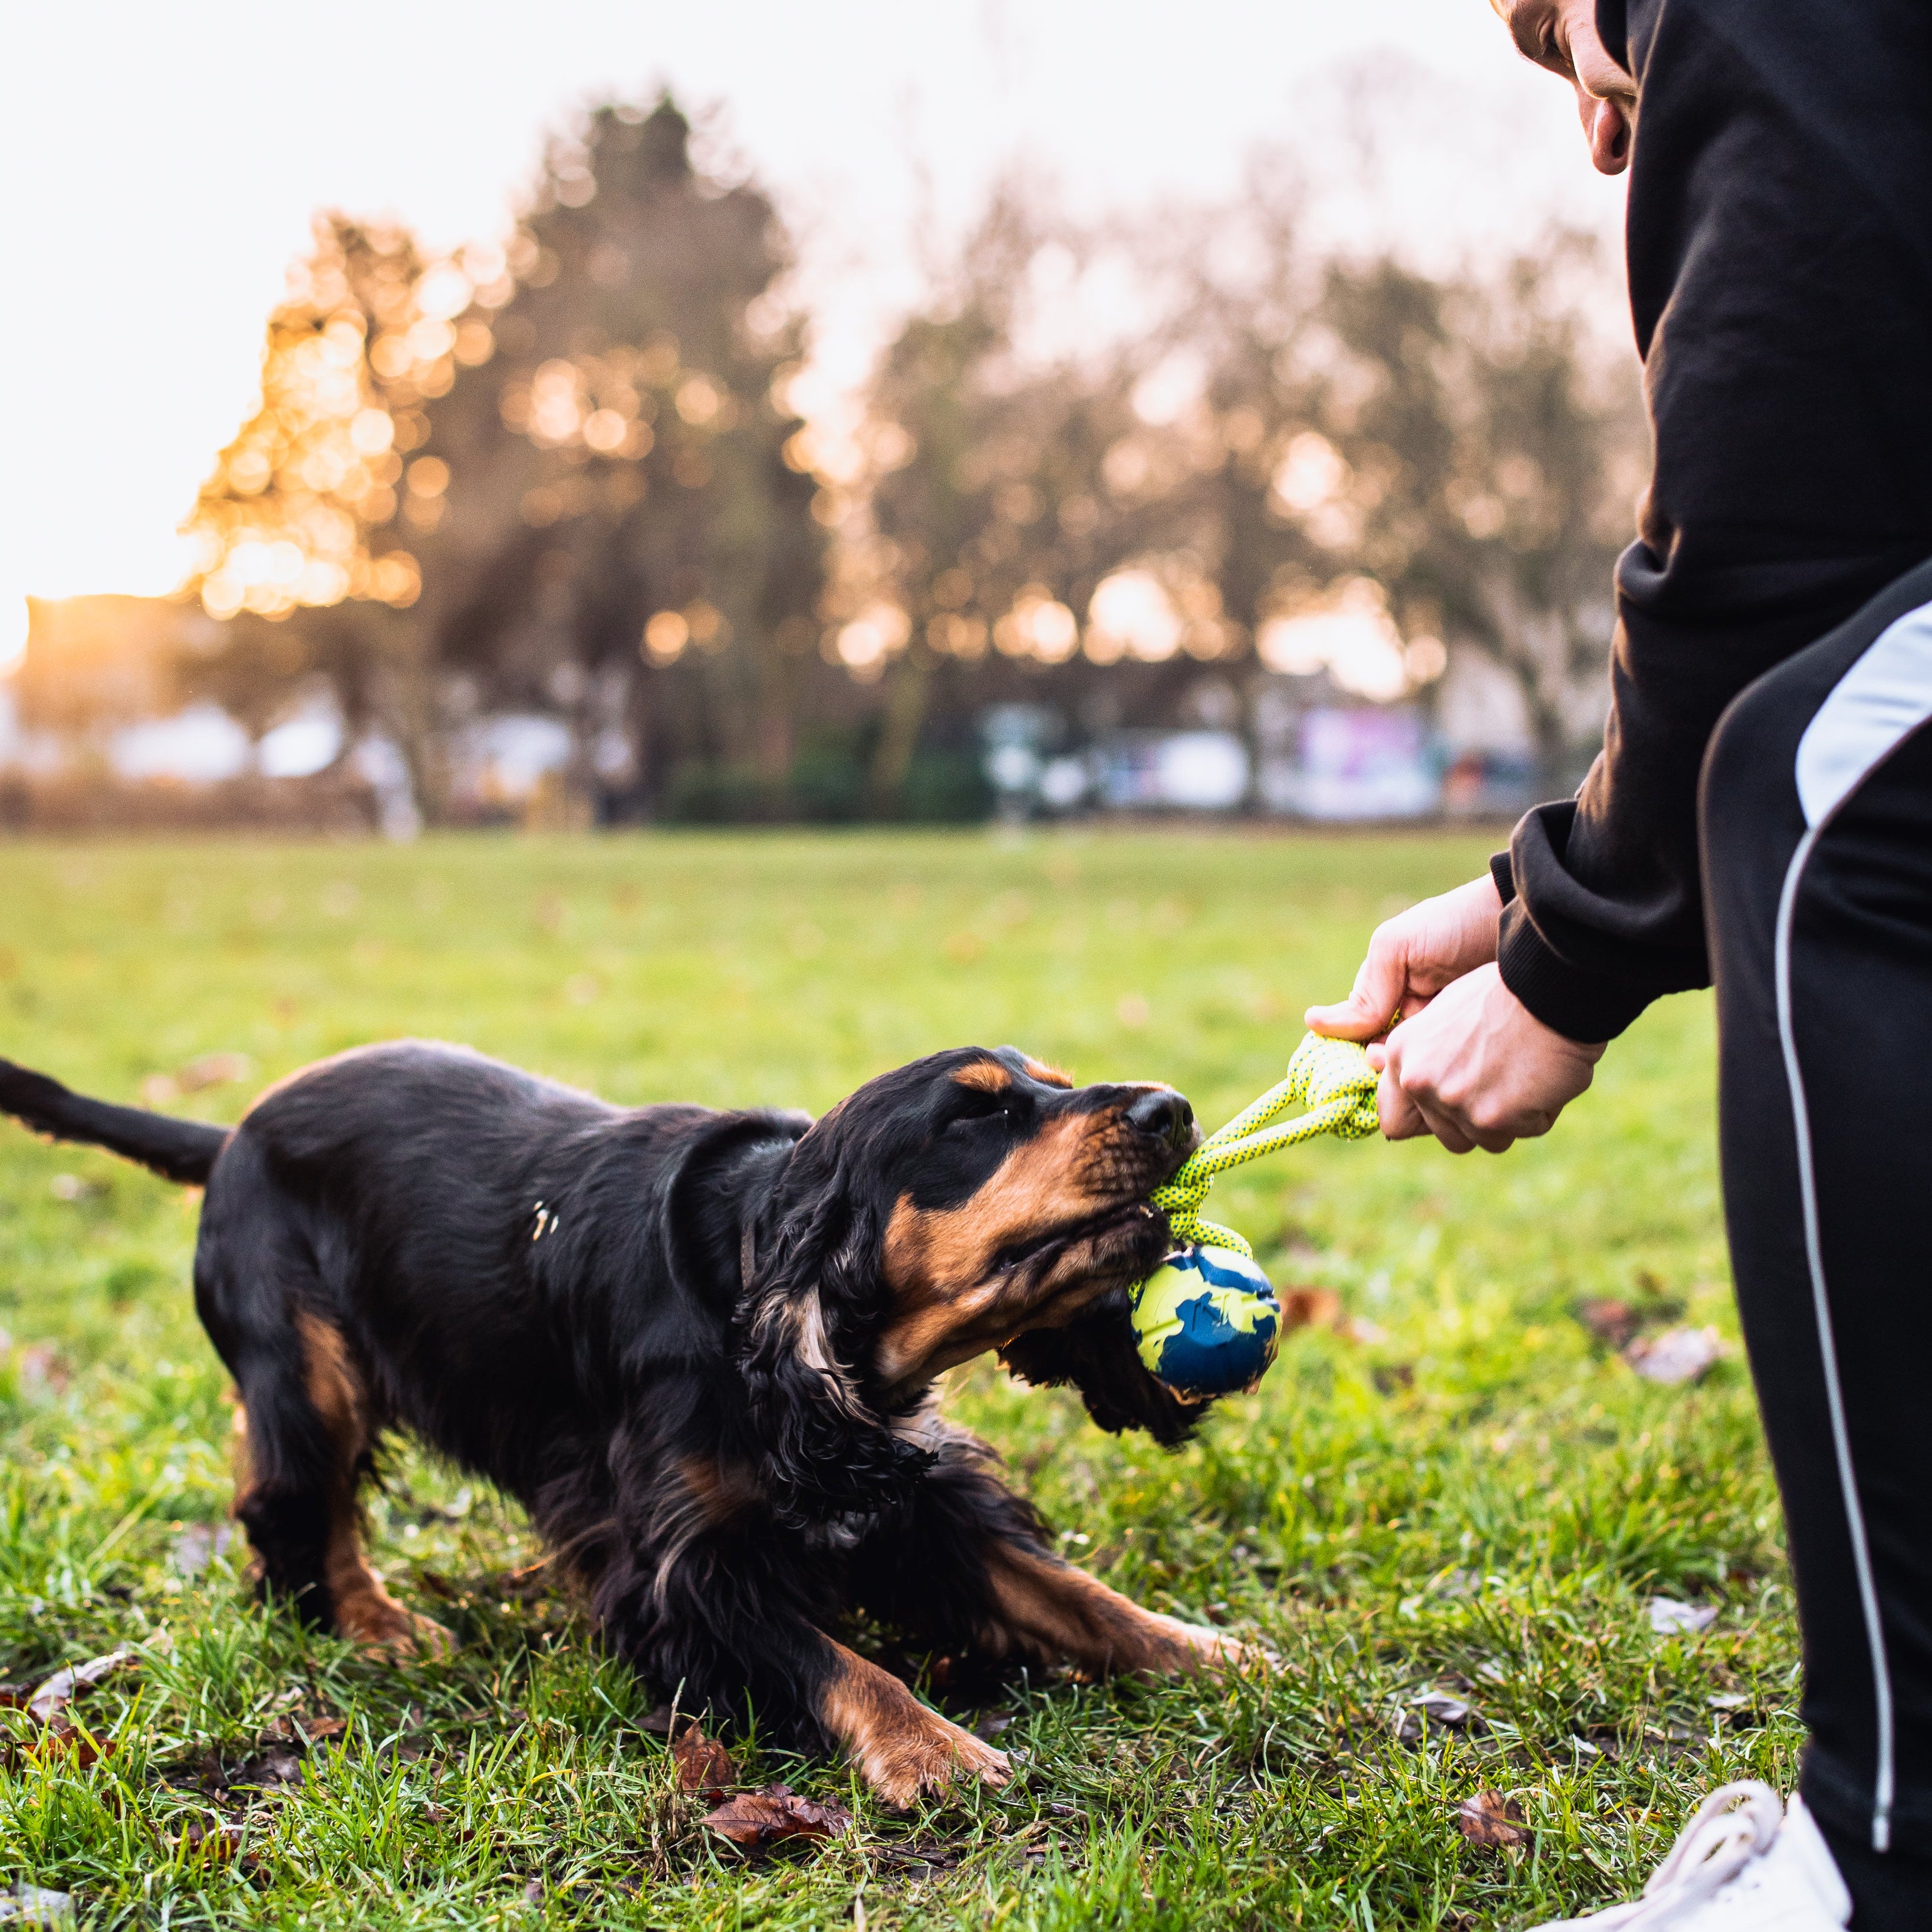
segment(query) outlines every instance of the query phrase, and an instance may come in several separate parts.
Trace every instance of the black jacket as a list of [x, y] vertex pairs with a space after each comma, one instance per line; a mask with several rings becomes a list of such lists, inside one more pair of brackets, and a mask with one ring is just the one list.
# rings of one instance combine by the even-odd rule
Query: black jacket
[[1570, 1038], [1598, 1042], [1620, 1033], [1653, 998], [1708, 983], [1696, 831], [1697, 787], [1706, 743], [1726, 704], [1756, 678], [1843, 620], [1886, 584], [1932, 553], [1932, 4], [1905, 0], [1598, 0], [1599, 30], [1640, 87], [1627, 214], [1630, 296], [1657, 445], [1654, 478], [1639, 509], [1639, 536], [1619, 562], [1611, 712], [1600, 754], [1576, 798], [1536, 807], [1519, 824], [1498, 876], [1506, 896], [1498, 961], [1504, 980], [1534, 1015]]

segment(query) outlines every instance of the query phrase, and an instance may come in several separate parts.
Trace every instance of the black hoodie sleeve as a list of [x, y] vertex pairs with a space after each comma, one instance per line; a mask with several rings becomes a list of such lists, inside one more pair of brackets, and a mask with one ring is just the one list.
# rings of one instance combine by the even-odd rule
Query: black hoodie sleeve
[[1726, 705], [1756, 676], [1832, 628], [1894, 578], [1932, 554], [1932, 6], [1903, 0], [1598, 0], [1599, 29], [1640, 86], [1627, 213], [1630, 296], [1657, 448], [1654, 476], [1616, 575], [1618, 613], [1605, 746], [1576, 798], [1534, 808], [1515, 830], [1498, 958], [1504, 981], [1545, 1024], [1579, 1041], [1611, 1038], [1659, 995], [1708, 983], [1696, 815], [1704, 748]]

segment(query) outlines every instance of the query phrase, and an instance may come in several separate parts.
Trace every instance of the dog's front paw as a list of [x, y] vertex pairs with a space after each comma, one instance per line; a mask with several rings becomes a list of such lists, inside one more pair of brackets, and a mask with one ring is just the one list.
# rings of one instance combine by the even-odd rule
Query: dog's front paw
[[912, 1702], [909, 1711], [896, 1712], [890, 1722], [875, 1726], [863, 1739], [855, 1742], [854, 1752], [866, 1780], [884, 1803], [896, 1808], [910, 1808], [923, 1796], [941, 1796], [965, 1777], [975, 1776], [996, 1788], [1007, 1783], [1011, 1772], [1006, 1755], [925, 1706]]
[[399, 1604], [376, 1583], [337, 1604], [337, 1622], [339, 1630], [359, 1648], [368, 1652], [396, 1658], [448, 1657], [458, 1647], [454, 1634], [439, 1623]]
[[1273, 1674], [1283, 1667], [1280, 1656], [1262, 1644], [1242, 1642], [1216, 1633], [1214, 1646], [1203, 1655], [1204, 1667], [1227, 1673], [1262, 1678]]
[[1180, 1672], [1204, 1671], [1221, 1675], [1267, 1676], [1280, 1667], [1280, 1659], [1263, 1646], [1240, 1641], [1217, 1629], [1186, 1623], [1178, 1619], [1162, 1619], [1173, 1640], [1173, 1653], [1164, 1665], [1168, 1670]]
[[425, 1615], [407, 1612], [407, 1625], [380, 1645], [389, 1654], [441, 1659], [449, 1657], [460, 1647], [453, 1632]]

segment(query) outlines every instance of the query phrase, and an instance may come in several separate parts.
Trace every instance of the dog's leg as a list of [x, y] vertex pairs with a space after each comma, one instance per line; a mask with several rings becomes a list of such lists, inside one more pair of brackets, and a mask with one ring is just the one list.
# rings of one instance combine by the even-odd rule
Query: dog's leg
[[1162, 1674], [1235, 1668], [1261, 1661], [1256, 1652], [1216, 1630], [1146, 1610], [1088, 1574], [1035, 1546], [1006, 1540], [988, 1545], [985, 1552], [994, 1610], [985, 1634], [991, 1647], [1063, 1659], [1094, 1675], [1138, 1672]]
[[909, 1808], [923, 1794], [940, 1794], [963, 1776], [975, 1776], [997, 1787], [1006, 1783], [1010, 1771], [1005, 1756], [920, 1702], [900, 1680], [830, 1639], [822, 1636], [812, 1705], [822, 1730], [844, 1749], [880, 1798], [893, 1807]]
[[[817, 1569], [794, 1534], [770, 1523], [752, 1468], [696, 1455], [641, 1459], [647, 1474], [614, 1498], [607, 1512], [617, 1530], [600, 1552], [588, 1594], [607, 1642], [692, 1713], [741, 1707], [748, 1696], [763, 1724], [802, 1743], [815, 1730], [844, 1751], [883, 1801], [902, 1808], [972, 1776], [1000, 1785], [1009, 1774], [1005, 1756], [922, 1702], [902, 1682], [824, 1634], [842, 1596], [833, 1574]], [[604, 1514], [594, 1502], [578, 1508], [566, 1493], [589, 1488], [566, 1484], [536, 1513], [547, 1537], [568, 1534], [572, 1514]]]
[[866, 1606], [947, 1651], [969, 1647], [997, 1655], [1016, 1654], [1070, 1663], [1094, 1676], [1128, 1672], [1168, 1673], [1259, 1662], [1254, 1652], [1216, 1631], [1147, 1610], [1052, 1554], [1038, 1516], [999, 1480], [993, 1453], [966, 1432], [929, 1420], [922, 1438], [939, 1456], [904, 1522], [864, 1546], [856, 1580]]
[[242, 1406], [236, 1420], [242, 1438], [236, 1509], [260, 1557], [264, 1586], [292, 1598], [302, 1613], [367, 1648], [447, 1650], [449, 1634], [392, 1598], [364, 1558], [356, 1492], [367, 1469], [374, 1433], [366, 1390], [339, 1330], [306, 1312], [294, 1317], [293, 1332], [272, 1349], [250, 1350], [236, 1367]]

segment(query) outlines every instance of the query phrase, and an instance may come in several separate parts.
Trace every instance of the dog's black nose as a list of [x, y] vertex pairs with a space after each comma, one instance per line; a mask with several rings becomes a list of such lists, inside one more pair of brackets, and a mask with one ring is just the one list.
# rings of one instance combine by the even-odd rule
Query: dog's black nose
[[1193, 1118], [1191, 1106], [1185, 1097], [1170, 1090], [1156, 1089], [1142, 1094], [1129, 1106], [1126, 1118], [1135, 1130], [1178, 1148], [1186, 1144], [1193, 1131]]

